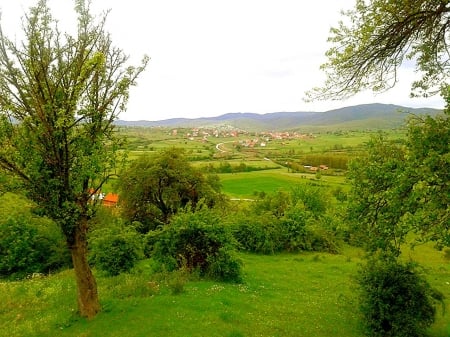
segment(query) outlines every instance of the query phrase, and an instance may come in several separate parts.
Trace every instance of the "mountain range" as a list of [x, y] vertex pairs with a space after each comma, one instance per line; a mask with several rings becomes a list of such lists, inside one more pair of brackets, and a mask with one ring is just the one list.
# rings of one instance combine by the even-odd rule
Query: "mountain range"
[[373, 103], [346, 107], [322, 112], [276, 112], [264, 114], [250, 113], [229, 113], [215, 117], [190, 118], [177, 118], [155, 121], [131, 121], [117, 120], [115, 125], [124, 126], [134, 126], [179, 128], [188, 127], [206, 128], [226, 126], [249, 131], [276, 131], [299, 130], [310, 131], [314, 130], [359, 129], [385, 129], [398, 128], [404, 124], [408, 116], [429, 114], [434, 116], [442, 111], [430, 108], [412, 108], [388, 104]]

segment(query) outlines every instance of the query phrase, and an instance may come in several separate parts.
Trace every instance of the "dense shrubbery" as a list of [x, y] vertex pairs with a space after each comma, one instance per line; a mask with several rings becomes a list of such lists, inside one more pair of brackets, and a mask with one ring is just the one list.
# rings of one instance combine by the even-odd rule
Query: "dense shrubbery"
[[374, 337], [417, 337], [426, 335], [426, 330], [434, 321], [436, 300], [443, 301], [443, 295], [432, 289], [423, 276], [420, 275], [412, 263], [402, 263], [392, 258], [372, 257], [360, 271], [357, 279], [361, 292], [360, 306], [367, 335]]
[[143, 257], [143, 250], [141, 237], [132, 226], [123, 226], [122, 224], [113, 222], [110, 226], [96, 229], [90, 233], [89, 242], [90, 251], [89, 260], [93, 264], [99, 269], [105, 272], [109, 275], [117, 275], [121, 273], [130, 271], [138, 260]]
[[239, 249], [252, 252], [267, 254], [272, 254], [281, 250], [282, 242], [282, 238], [277, 223], [277, 218], [269, 214], [268, 214], [267, 215], [253, 216], [255, 215], [247, 216], [243, 216], [235, 220], [235, 223], [231, 226], [233, 234], [239, 245]]
[[291, 252], [304, 251], [324, 251], [334, 253], [338, 252], [338, 245], [335, 236], [333, 218], [326, 212], [328, 205], [327, 197], [317, 188], [307, 185], [292, 190], [290, 193], [283, 192], [267, 195], [260, 201], [250, 206], [250, 209], [239, 216], [233, 216], [232, 225], [233, 233], [239, 244], [240, 249], [247, 251], [266, 254], [271, 254], [283, 251]]
[[152, 247], [151, 252], [153, 258], [162, 268], [170, 271], [182, 268], [192, 271], [198, 271], [200, 275], [223, 281], [230, 281], [237, 282], [241, 280], [241, 262], [235, 255], [235, 243], [230, 231], [222, 224], [219, 216], [212, 211], [207, 209], [203, 209], [194, 213], [189, 211], [184, 212], [175, 216], [172, 220], [170, 224], [158, 232], [149, 233], [147, 236], [149, 238], [148, 243]]
[[0, 222], [0, 277], [21, 278], [34, 273], [46, 273], [53, 271], [70, 264], [70, 255], [66, 247], [64, 239], [60, 230], [50, 219], [35, 217], [26, 214], [12, 218], [8, 218]]
[[265, 254], [273, 254], [277, 252], [320, 251], [335, 253], [338, 251], [338, 245], [334, 236], [325, 229], [321, 229], [311, 217], [308, 213], [301, 209], [294, 210], [280, 218], [278, 218], [269, 213], [256, 216], [255, 215], [243, 216], [237, 220], [232, 226], [233, 234], [239, 244], [239, 248], [246, 251]]

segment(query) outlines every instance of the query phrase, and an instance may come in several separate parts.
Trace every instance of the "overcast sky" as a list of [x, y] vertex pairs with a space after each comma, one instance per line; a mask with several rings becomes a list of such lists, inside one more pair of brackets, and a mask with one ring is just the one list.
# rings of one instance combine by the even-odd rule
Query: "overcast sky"
[[[93, 13], [100, 13], [104, 10], [111, 9], [107, 25], [115, 44], [131, 56], [135, 66], [145, 53], [151, 58], [147, 69], [138, 80], [138, 86], [132, 89], [127, 111], [119, 117], [126, 120], [157, 120], [178, 117], [190, 118], [219, 115], [231, 112], [247, 112], [264, 113], [284, 111], [324, 111], [350, 105], [379, 102], [414, 107], [432, 107], [441, 108], [445, 105], [440, 98], [414, 99], [409, 98], [409, 88], [414, 76], [412, 69], [403, 68], [400, 72], [400, 81], [397, 87], [384, 94], [374, 95], [370, 92], [362, 93], [349, 100], [307, 103], [303, 101], [305, 91], [321, 84], [324, 77], [318, 67], [325, 61], [324, 54], [329, 46], [326, 41], [331, 26], [336, 26], [342, 9], [350, 9], [354, 4], [354, 0], [329, 0], [315, 1], [281, 0], [92, 0]], [[10, 37], [21, 30], [20, 18], [35, 0], [0, 0], [3, 28]], [[55, 16], [63, 25], [73, 22], [73, 0], [49, 0]]]

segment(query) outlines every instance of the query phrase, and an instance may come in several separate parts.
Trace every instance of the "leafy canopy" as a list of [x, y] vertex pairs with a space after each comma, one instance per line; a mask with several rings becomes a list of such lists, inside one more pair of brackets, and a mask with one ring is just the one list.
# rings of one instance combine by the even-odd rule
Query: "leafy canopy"
[[218, 176], [214, 175], [205, 176], [200, 170], [192, 166], [187, 159], [182, 149], [172, 148], [162, 151], [152, 156], [144, 156], [134, 161], [127, 170], [122, 173], [119, 184], [122, 208], [126, 217], [132, 221], [138, 221], [145, 226], [144, 231], [150, 230], [160, 224], [165, 224], [169, 222], [171, 216], [189, 204], [194, 208], [202, 198], [207, 206], [212, 206], [218, 201], [223, 199], [220, 193], [220, 187]]
[[78, 29], [74, 36], [60, 32], [45, 0], [40, 0], [29, 12], [22, 23], [26, 39], [20, 44], [6, 37], [0, 28], [0, 169], [20, 179], [29, 197], [37, 202], [45, 213], [57, 220], [69, 236], [74, 224], [68, 219], [77, 219], [79, 213], [89, 206], [89, 188], [98, 189], [113, 172], [118, 160], [117, 153], [118, 140], [115, 136], [113, 122], [126, 105], [130, 86], [134, 85], [137, 77], [144, 69], [148, 59], [144, 58], [141, 67], [126, 66], [128, 58], [122, 50], [113, 46], [110, 36], [104, 29], [106, 15], [98, 20], [90, 14], [88, 5], [83, 1], [76, 1], [75, 9], [78, 16]]
[[333, 45], [326, 53], [328, 60], [322, 67], [327, 77], [323, 87], [314, 89], [307, 93], [308, 99], [339, 99], [346, 98], [366, 89], [371, 89], [376, 92], [381, 92], [391, 88], [398, 82], [397, 73], [400, 66], [411, 61], [416, 63], [416, 69], [421, 77], [412, 84], [412, 95], [420, 95], [425, 96], [438, 93], [442, 85], [448, 78], [450, 67], [450, 56], [448, 46], [448, 37], [450, 25], [450, 3], [446, 0], [357, 0], [354, 9], [343, 13], [343, 18], [336, 27], [332, 28], [328, 40]]
[[402, 244], [408, 237], [408, 233], [413, 232], [420, 235], [414, 237], [420, 241], [434, 241], [439, 248], [450, 245], [450, 171], [450, 119], [448, 113], [434, 118], [429, 116], [412, 118], [409, 123], [407, 137], [403, 143], [389, 140], [380, 135], [369, 142], [366, 155], [351, 162], [348, 177], [352, 187], [349, 206], [349, 213], [354, 222], [357, 232], [363, 233], [369, 251], [374, 252], [380, 250], [398, 255]]
[[42, 212], [54, 220], [62, 230], [71, 253], [78, 289], [78, 306], [82, 316], [93, 318], [100, 309], [95, 279], [87, 261], [87, 235], [90, 220], [95, 210], [91, 197], [113, 174], [119, 158], [118, 146], [119, 141], [115, 135], [113, 122], [119, 113], [125, 109], [131, 87], [148, 62], [145, 56], [140, 67], [127, 66], [128, 58], [123, 51], [112, 44], [111, 37], [104, 29], [107, 13], [98, 19], [90, 14], [88, 1], [76, 0], [77, 28], [75, 34], [61, 33], [46, 0], [38, 0], [23, 20], [24, 40], [20, 42], [7, 38], [0, 26], [0, 171], [14, 177], [13, 182], [20, 181], [28, 197], [36, 202]]

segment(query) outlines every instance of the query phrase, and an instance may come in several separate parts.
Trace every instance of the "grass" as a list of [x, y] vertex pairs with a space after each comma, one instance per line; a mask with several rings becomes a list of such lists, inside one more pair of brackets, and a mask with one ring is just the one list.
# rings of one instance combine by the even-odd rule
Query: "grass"
[[281, 175], [278, 171], [281, 170], [269, 170], [265, 171], [246, 172], [231, 174], [219, 174], [220, 179], [222, 186], [222, 191], [226, 194], [233, 197], [248, 198], [254, 197], [254, 193], [263, 191], [267, 193], [275, 192], [280, 189], [286, 189], [291, 185], [298, 182], [301, 176], [295, 177]]
[[[311, 336], [361, 336], [352, 277], [360, 260], [360, 251], [347, 247], [342, 255], [316, 254], [287, 254], [268, 256], [242, 254], [245, 273], [243, 284], [216, 283], [211, 281], [193, 280], [186, 283], [177, 295], [171, 290], [172, 276], [156, 276], [149, 273], [148, 261], [144, 261], [134, 273], [108, 278], [98, 275], [99, 291], [104, 310], [91, 322], [78, 318], [75, 313], [75, 293], [71, 270], [47, 277], [18, 282], [0, 283], [0, 336], [24, 337], [39, 336], [71, 336], [75, 337], [114, 336], [219, 336], [223, 337], [280, 336], [292, 337]], [[445, 283], [450, 277], [450, 270], [441, 253], [421, 248], [416, 253], [429, 261], [429, 277], [447, 297], [447, 304], [450, 297], [450, 287]], [[448, 323], [450, 316], [447, 312], [444, 316], [440, 316], [431, 330], [431, 337], [448, 337]]]
[[321, 184], [333, 187], [341, 186], [347, 188], [344, 184], [344, 176], [328, 176], [322, 175], [319, 181], [316, 179], [314, 174], [288, 173], [286, 168], [282, 169], [269, 170], [228, 174], [219, 174], [223, 192], [228, 195], [235, 198], [251, 198], [255, 196], [255, 192], [273, 193], [279, 190], [288, 190], [295, 185], [309, 183]]

